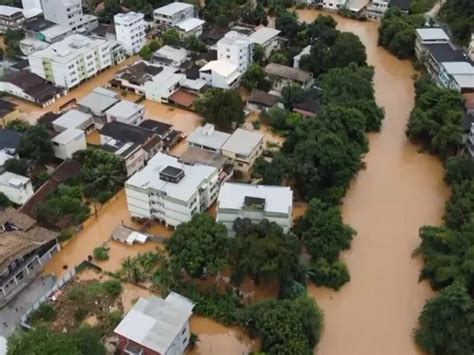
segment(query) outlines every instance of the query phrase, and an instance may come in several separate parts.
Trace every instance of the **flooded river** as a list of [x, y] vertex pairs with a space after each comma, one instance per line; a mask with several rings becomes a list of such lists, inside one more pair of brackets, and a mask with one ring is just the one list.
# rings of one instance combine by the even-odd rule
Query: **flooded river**
[[[412, 65], [407, 61], [399, 61], [377, 45], [377, 23], [361, 22], [335, 17], [340, 30], [353, 32], [359, 36], [367, 48], [368, 62], [375, 67], [375, 90], [378, 104], [385, 108], [386, 115], [381, 133], [370, 135], [370, 150], [365, 159], [367, 169], [360, 172], [344, 200], [343, 213], [345, 221], [353, 226], [358, 232], [350, 250], [342, 255], [351, 272], [351, 281], [337, 293], [326, 289], [311, 287], [310, 292], [325, 312], [325, 330], [317, 352], [321, 354], [413, 354], [419, 352], [412, 340], [411, 333], [424, 302], [432, 293], [426, 282], [418, 283], [421, 261], [411, 257], [412, 250], [419, 245], [418, 228], [424, 224], [436, 224], [440, 222], [448, 191], [442, 180], [443, 172], [441, 164], [434, 158], [424, 154], [419, 154], [416, 147], [407, 142], [404, 132], [409, 114], [414, 104], [413, 73]], [[302, 20], [311, 21], [318, 15], [316, 11], [301, 10], [297, 13]]]

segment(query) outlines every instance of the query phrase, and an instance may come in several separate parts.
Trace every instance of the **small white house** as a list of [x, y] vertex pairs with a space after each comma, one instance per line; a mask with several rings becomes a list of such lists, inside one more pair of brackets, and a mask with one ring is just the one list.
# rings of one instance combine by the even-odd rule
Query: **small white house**
[[157, 75], [150, 81], [145, 82], [144, 86], [146, 99], [148, 100], [167, 103], [170, 96], [172, 95], [179, 89], [180, 85], [186, 81], [186, 74], [176, 73], [171, 70], [164, 70], [159, 74]]
[[261, 27], [249, 36], [252, 41], [257, 44], [263, 47], [264, 51], [265, 59], [271, 56], [272, 51], [276, 50], [280, 48], [280, 42], [279, 35], [281, 31], [270, 27]]
[[234, 88], [238, 85], [241, 74], [237, 66], [226, 61], [222, 60], [216, 60], [208, 63], [199, 70], [200, 74], [200, 78], [206, 80], [207, 84], [210, 86], [223, 89], [230, 89]]
[[233, 183], [224, 183], [221, 188], [219, 194], [217, 208], [217, 221], [224, 224], [230, 232], [233, 228], [234, 221], [239, 218], [243, 219], [248, 218], [254, 223], [257, 223], [264, 219], [277, 223], [286, 233], [291, 228], [292, 212], [292, 201], [293, 195], [292, 191], [289, 187], [260, 185]]
[[12, 202], [18, 205], [22, 205], [31, 198], [34, 194], [32, 184], [30, 179], [21, 175], [20, 175], [6, 171], [0, 175], [0, 191]]
[[84, 131], [79, 129], [73, 128], [69, 128], [56, 136], [52, 138], [54, 153], [55, 157], [64, 160], [72, 157], [74, 153], [80, 150], [85, 150], [87, 147], [86, 137]]
[[92, 130], [94, 127], [93, 121], [93, 117], [91, 114], [82, 112], [75, 109], [71, 109], [64, 114], [59, 117], [54, 121], [52, 123], [54, 131], [59, 132], [59, 133], [71, 128], [74, 128], [86, 131], [86, 132]]
[[145, 109], [144, 105], [137, 104], [133, 102], [125, 100], [122, 100], [116, 104], [106, 111], [107, 122], [111, 122], [116, 121], [136, 126], [140, 124], [143, 120]]
[[205, 23], [205, 21], [197, 18], [189, 18], [179, 22], [175, 25], [175, 27], [182, 35], [189, 36], [201, 36], [203, 32], [203, 27]]

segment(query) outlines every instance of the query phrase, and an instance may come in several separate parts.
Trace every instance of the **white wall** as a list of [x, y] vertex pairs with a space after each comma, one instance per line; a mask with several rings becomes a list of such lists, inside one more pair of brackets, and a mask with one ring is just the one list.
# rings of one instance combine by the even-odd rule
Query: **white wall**
[[34, 193], [30, 178], [28, 182], [22, 186], [18, 187], [7, 184], [0, 184], [0, 190], [9, 200], [18, 205], [23, 205]]
[[70, 141], [64, 144], [55, 142], [53, 138], [53, 145], [54, 153], [55, 157], [64, 160], [72, 157], [74, 153], [80, 150], [85, 150], [87, 147], [86, 137], [84, 131], [82, 133]]

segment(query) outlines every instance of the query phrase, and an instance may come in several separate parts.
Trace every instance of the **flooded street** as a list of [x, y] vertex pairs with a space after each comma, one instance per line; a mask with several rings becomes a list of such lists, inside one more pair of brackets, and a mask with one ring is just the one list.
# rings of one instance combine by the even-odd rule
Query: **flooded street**
[[[413, 71], [411, 63], [407, 61], [400, 61], [381, 48], [377, 47], [377, 23], [356, 21], [335, 17], [340, 30], [353, 32], [359, 36], [367, 48], [368, 62], [375, 67], [375, 90], [378, 104], [385, 108], [386, 113], [382, 132], [370, 135], [370, 150], [365, 159], [368, 168], [360, 172], [344, 200], [343, 209], [344, 220], [359, 232], [352, 244], [352, 249], [342, 255], [351, 273], [351, 281], [338, 292], [312, 286], [309, 291], [325, 312], [325, 330], [317, 350], [319, 354], [412, 354], [419, 352], [412, 339], [411, 333], [424, 302], [432, 293], [427, 282], [417, 283], [422, 261], [411, 257], [412, 251], [419, 245], [418, 230], [421, 225], [440, 223], [448, 191], [443, 181], [443, 171], [441, 163], [434, 158], [417, 152], [417, 148], [408, 142], [404, 133], [409, 114], [414, 104]], [[312, 21], [317, 15], [316, 11], [297, 11], [301, 19]]]

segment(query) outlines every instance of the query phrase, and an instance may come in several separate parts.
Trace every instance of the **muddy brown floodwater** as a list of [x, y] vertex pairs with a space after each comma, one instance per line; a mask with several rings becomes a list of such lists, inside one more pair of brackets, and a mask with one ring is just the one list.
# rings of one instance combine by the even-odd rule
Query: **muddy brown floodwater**
[[[414, 104], [413, 71], [411, 62], [398, 60], [383, 49], [377, 46], [378, 24], [370, 22], [359, 22], [335, 16], [339, 30], [352, 32], [359, 36], [366, 47], [369, 64], [375, 67], [374, 79], [376, 100], [385, 110], [385, 118], [381, 133], [370, 135], [370, 150], [365, 159], [367, 168], [359, 173], [343, 202], [343, 218], [359, 232], [352, 244], [352, 248], [342, 256], [351, 271], [351, 281], [337, 293], [323, 288], [311, 287], [309, 291], [325, 312], [325, 329], [320, 343], [316, 351], [320, 354], [412, 354], [421, 352], [414, 343], [411, 335], [419, 313], [425, 301], [432, 293], [427, 282], [418, 283], [421, 261], [411, 257], [412, 251], [419, 245], [418, 230], [423, 224], [439, 224], [443, 211], [444, 202], [448, 195], [448, 190], [443, 181], [443, 171], [441, 163], [432, 157], [418, 152], [416, 147], [408, 142], [404, 133], [409, 114]], [[318, 15], [317, 11], [297, 11], [301, 20], [312, 21]]]

